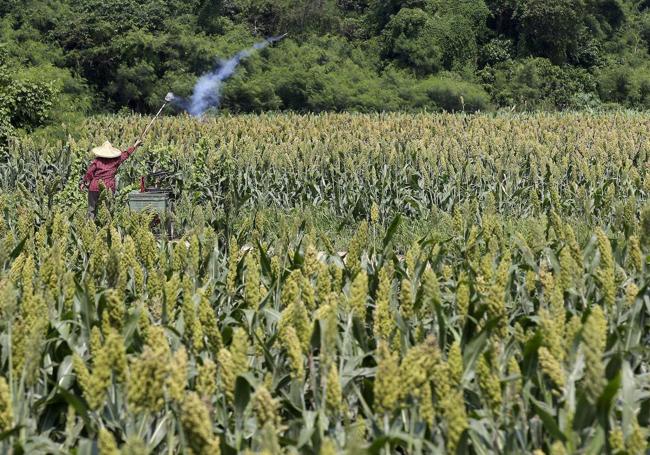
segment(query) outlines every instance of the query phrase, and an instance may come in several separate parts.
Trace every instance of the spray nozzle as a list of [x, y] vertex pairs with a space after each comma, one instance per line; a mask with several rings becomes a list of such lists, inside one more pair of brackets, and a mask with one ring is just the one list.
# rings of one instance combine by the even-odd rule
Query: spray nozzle
[[271, 37], [266, 39], [266, 41], [270, 43], [274, 43], [279, 41], [283, 39], [288, 36], [288, 33], [285, 33], [282, 35]]

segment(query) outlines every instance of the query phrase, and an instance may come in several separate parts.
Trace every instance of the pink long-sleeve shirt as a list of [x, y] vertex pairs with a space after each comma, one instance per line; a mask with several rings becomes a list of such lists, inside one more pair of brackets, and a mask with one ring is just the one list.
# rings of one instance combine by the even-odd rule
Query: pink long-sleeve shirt
[[83, 180], [89, 187], [89, 191], [99, 191], [100, 182], [103, 182], [105, 186], [115, 193], [115, 176], [121, 164], [135, 151], [135, 147], [130, 147], [130, 148], [122, 152], [120, 156], [115, 158], [95, 158], [91, 163], [86, 173], [83, 178]]

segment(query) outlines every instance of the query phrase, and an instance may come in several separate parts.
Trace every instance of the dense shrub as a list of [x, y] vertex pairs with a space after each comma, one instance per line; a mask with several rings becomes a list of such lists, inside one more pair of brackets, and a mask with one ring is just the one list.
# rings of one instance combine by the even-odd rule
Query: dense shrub
[[452, 79], [447, 77], [433, 77], [419, 83], [419, 89], [423, 91], [431, 102], [436, 106], [447, 112], [458, 111], [472, 111], [485, 110], [490, 107], [490, 97], [480, 86], [465, 81]]
[[645, 109], [650, 108], [650, 69], [645, 67], [639, 68], [633, 68], [629, 66], [621, 65], [604, 68], [599, 72], [598, 83], [598, 91], [602, 100], [609, 102], [614, 102], [628, 107]]
[[481, 47], [479, 55], [479, 64], [482, 68], [487, 65], [493, 65], [510, 60], [513, 55], [513, 44], [510, 40], [497, 38], [491, 40]]
[[6, 50], [0, 47], [0, 145], [5, 145], [8, 137], [17, 129], [23, 129], [30, 130], [45, 123], [48, 118], [56, 92], [55, 87], [50, 83], [41, 83], [17, 78], [15, 73], [11, 69], [8, 62]]
[[562, 63], [566, 61], [568, 54], [577, 47], [577, 39], [576, 26], [582, 18], [584, 5], [583, 0], [524, 0], [518, 3], [516, 14], [520, 22], [521, 32], [528, 48], [537, 54], [551, 59], [555, 63]]
[[427, 13], [420, 9], [414, 9], [404, 8], [391, 19], [384, 30], [383, 36], [384, 40], [384, 47], [383, 52], [384, 56], [395, 59], [403, 65], [412, 68], [420, 73], [434, 73], [442, 67], [443, 48], [435, 20]]
[[562, 67], [554, 65], [547, 59], [536, 58], [519, 61], [507, 62], [487, 68], [483, 71], [483, 77], [488, 91], [499, 106], [517, 106], [528, 109], [571, 109], [575, 107], [576, 98], [586, 93], [594, 93], [596, 88], [594, 78], [585, 70], [567, 66]]

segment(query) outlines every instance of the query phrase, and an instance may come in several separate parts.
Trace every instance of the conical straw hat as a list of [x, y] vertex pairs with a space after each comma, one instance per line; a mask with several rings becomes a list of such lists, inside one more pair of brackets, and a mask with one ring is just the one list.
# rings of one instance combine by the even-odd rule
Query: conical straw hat
[[116, 158], [121, 155], [121, 151], [110, 144], [109, 140], [100, 146], [92, 149], [92, 153], [96, 156], [102, 158]]

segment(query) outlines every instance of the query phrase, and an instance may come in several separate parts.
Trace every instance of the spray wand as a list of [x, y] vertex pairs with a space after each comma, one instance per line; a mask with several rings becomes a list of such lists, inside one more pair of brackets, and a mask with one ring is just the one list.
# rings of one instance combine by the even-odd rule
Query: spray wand
[[144, 138], [148, 132], [154, 122], [159, 116], [168, 103], [174, 100], [175, 96], [173, 93], [169, 92], [165, 97], [165, 102], [154, 117], [149, 123], [144, 130], [137, 139], [136, 144], [141, 143]]
[[[165, 102], [154, 117], [149, 123], [140, 135], [136, 141], [134, 148], [139, 142], [140, 144], [157, 118], [158, 118], [168, 103], [172, 102], [176, 96], [170, 92], [165, 96]], [[140, 192], [146, 192], [145, 182], [145, 178], [143, 175], [140, 179]]]

